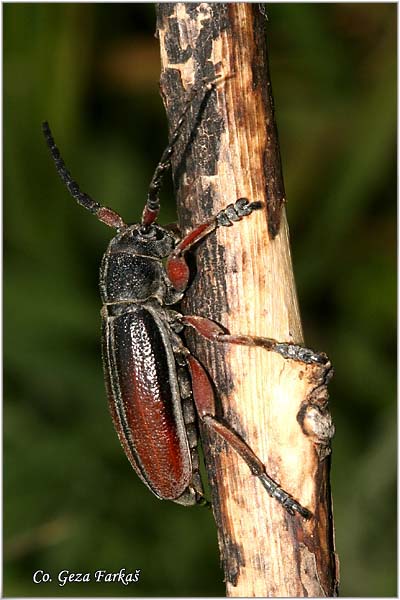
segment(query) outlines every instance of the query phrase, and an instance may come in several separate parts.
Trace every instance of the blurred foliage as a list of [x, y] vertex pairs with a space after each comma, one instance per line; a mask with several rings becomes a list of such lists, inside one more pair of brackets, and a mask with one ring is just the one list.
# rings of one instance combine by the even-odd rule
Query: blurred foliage
[[[153, 6], [141, 4], [4, 4], [4, 455], [4, 593], [8, 596], [200, 596], [224, 594], [212, 515], [203, 509], [187, 509], [155, 499], [132, 473], [111, 426], [103, 388], [99, 346], [98, 264], [111, 233], [72, 201], [58, 179], [42, 138], [40, 122], [48, 118], [70, 169], [85, 191], [133, 221], [139, 218], [147, 186], [167, 138], [166, 120], [158, 92], [159, 62]], [[396, 4], [308, 4], [270, 4], [268, 10], [267, 33], [287, 196], [294, 264], [308, 345], [326, 350], [337, 368], [331, 388], [331, 406], [336, 425], [332, 473], [338, 553], [341, 561], [342, 596], [396, 596], [396, 19]], [[78, 572], [121, 569], [141, 569], [140, 583], [133, 585], [33, 585], [32, 573], [39, 568], [54, 574], [63, 569]], [[171, 188], [163, 196], [162, 223], [175, 220]]]

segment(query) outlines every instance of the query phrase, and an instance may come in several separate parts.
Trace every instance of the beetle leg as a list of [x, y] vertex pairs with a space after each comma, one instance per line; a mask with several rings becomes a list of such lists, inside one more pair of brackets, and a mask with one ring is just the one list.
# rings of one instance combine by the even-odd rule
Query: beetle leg
[[[188, 370], [187, 356], [189, 355], [189, 351], [184, 345], [181, 338], [172, 331], [171, 334], [171, 340], [174, 354], [179, 391], [181, 399], [182, 414], [184, 420], [186, 433], [190, 451], [192, 468], [192, 480], [182, 496], [174, 501], [180, 504], [187, 505], [199, 504], [200, 505], [209, 506], [209, 502], [205, 499], [200, 473], [198, 446], [199, 435], [195, 408], [193, 399], [192, 388]], [[169, 311], [172, 315], [168, 315], [173, 323], [179, 324], [175, 315], [180, 315], [174, 311]]]
[[263, 207], [261, 202], [250, 202], [245, 198], [240, 198], [234, 204], [230, 204], [209, 220], [192, 230], [182, 239], [171, 253], [167, 260], [166, 269], [167, 275], [173, 286], [178, 291], [182, 291], [187, 287], [189, 279], [189, 270], [185, 258], [185, 253], [190, 250], [193, 246], [201, 241], [208, 235], [220, 226], [232, 226], [234, 222], [239, 221], [244, 217], [250, 215], [253, 211]]
[[285, 508], [288, 513], [292, 514], [299, 513], [302, 517], [307, 519], [311, 518], [312, 513], [301, 505], [276, 483], [266, 472], [264, 465], [245, 441], [240, 438], [236, 433], [215, 416], [215, 402], [213, 390], [208, 377], [204, 369], [198, 361], [192, 356], [188, 354], [187, 359], [192, 380], [193, 397], [200, 419], [209, 427], [226, 441], [241, 457], [245, 461], [253, 475], [259, 478], [262, 484], [271, 497], [275, 498]]
[[327, 354], [317, 352], [299, 345], [287, 342], [280, 342], [275, 339], [257, 336], [241, 335], [233, 335], [226, 333], [222, 327], [213, 321], [207, 318], [196, 316], [183, 316], [180, 321], [185, 325], [193, 328], [203, 337], [209, 340], [218, 342], [260, 347], [280, 354], [283, 358], [295, 360], [303, 363], [310, 364], [316, 363], [326, 365], [329, 361]]
[[193, 103], [194, 98], [203, 92], [203, 95], [195, 121], [193, 129], [195, 129], [211, 94], [221, 76], [217, 75], [214, 80], [208, 81], [202, 80], [200, 86], [193, 86], [186, 99], [183, 110], [171, 135], [170, 140], [162, 155], [153, 175], [149, 188], [146, 204], [142, 216], [142, 225], [146, 228], [156, 220], [160, 209], [159, 194], [164, 176], [166, 172], [171, 166], [171, 158], [178, 140], [181, 134], [182, 127], [187, 120], [187, 114]]

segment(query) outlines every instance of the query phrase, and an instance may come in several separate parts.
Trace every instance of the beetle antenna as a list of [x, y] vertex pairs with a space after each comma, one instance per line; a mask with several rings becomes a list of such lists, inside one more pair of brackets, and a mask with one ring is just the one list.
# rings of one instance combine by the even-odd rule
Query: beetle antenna
[[82, 206], [97, 217], [100, 221], [113, 228], [118, 229], [123, 228], [127, 226], [120, 215], [116, 212], [109, 208], [101, 205], [90, 197], [89, 195], [81, 191], [77, 182], [73, 179], [64, 162], [56, 145], [48, 123], [43, 121], [42, 127], [43, 133], [48, 147], [55, 164], [58, 173], [73, 198]]
[[142, 216], [142, 226], [146, 229], [155, 221], [159, 213], [160, 207], [159, 194], [165, 173], [171, 165], [170, 160], [176, 143], [180, 135], [182, 126], [185, 122], [189, 108], [192, 104], [194, 98], [203, 90], [204, 96], [200, 104], [198, 114], [201, 113], [212, 91], [216, 86], [216, 82], [222, 77], [218, 76], [215, 79], [206, 81], [202, 79], [201, 86], [195, 85], [192, 88], [185, 102], [184, 108], [173, 132], [170, 140], [162, 155], [153, 175], [149, 188], [146, 204]]

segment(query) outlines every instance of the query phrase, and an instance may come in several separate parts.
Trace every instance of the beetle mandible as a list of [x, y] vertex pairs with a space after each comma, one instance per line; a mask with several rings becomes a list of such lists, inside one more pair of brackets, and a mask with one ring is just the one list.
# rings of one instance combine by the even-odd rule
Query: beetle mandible
[[[43, 123], [43, 132], [59, 175], [76, 201], [103, 222], [117, 231], [103, 256], [100, 272], [100, 290], [102, 302], [102, 350], [106, 385], [112, 419], [123, 449], [132, 466], [142, 480], [157, 497], [188, 505], [204, 502], [203, 489], [199, 473], [197, 417], [229, 443], [241, 456], [269, 493], [291, 514], [297, 513], [308, 519], [311, 513], [278, 485], [266, 472], [264, 465], [244, 440], [216, 417], [214, 392], [204, 368], [185, 346], [180, 334], [185, 327], [191, 327], [210, 341], [261, 346], [282, 356], [307, 363], [327, 363], [327, 356], [294, 344], [278, 342], [268, 338], [227, 334], [217, 323], [200, 316], [185, 316], [170, 308], [183, 298], [189, 279], [189, 271], [185, 258], [186, 252], [219, 227], [230, 226], [261, 208], [262, 204], [241, 198], [181, 238], [173, 231], [155, 223], [160, 209], [159, 191], [193, 96], [198, 92], [194, 89], [187, 101], [183, 112], [154, 173], [140, 224], [127, 225], [117, 212], [98, 203], [81, 190], [68, 171], [57, 147], [47, 122]], [[214, 83], [203, 86], [203, 103], [215, 87]]]

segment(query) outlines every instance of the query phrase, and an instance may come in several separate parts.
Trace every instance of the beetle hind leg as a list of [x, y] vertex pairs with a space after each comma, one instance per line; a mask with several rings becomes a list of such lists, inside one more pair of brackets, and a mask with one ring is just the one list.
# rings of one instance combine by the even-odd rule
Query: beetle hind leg
[[215, 416], [215, 402], [213, 389], [206, 373], [204, 369], [198, 361], [192, 356], [188, 354], [187, 359], [192, 380], [193, 397], [200, 419], [211, 429], [221, 437], [238, 453], [248, 466], [252, 474], [258, 478], [271, 497], [275, 498], [285, 509], [288, 513], [294, 515], [296, 512], [306, 519], [310, 519], [312, 514], [308, 509], [304, 507], [274, 481], [267, 473], [264, 465], [248, 445], [236, 432], [231, 429]]
[[175, 354], [175, 358], [177, 366], [177, 376], [182, 404], [182, 411], [191, 458], [192, 468], [192, 480], [190, 485], [185, 491], [175, 502], [185, 505], [192, 505], [197, 504], [207, 506], [210, 504], [204, 495], [204, 491], [199, 469], [199, 463], [198, 442], [199, 436], [197, 424], [197, 420], [187, 365], [186, 354], [187, 350], [182, 346]]

